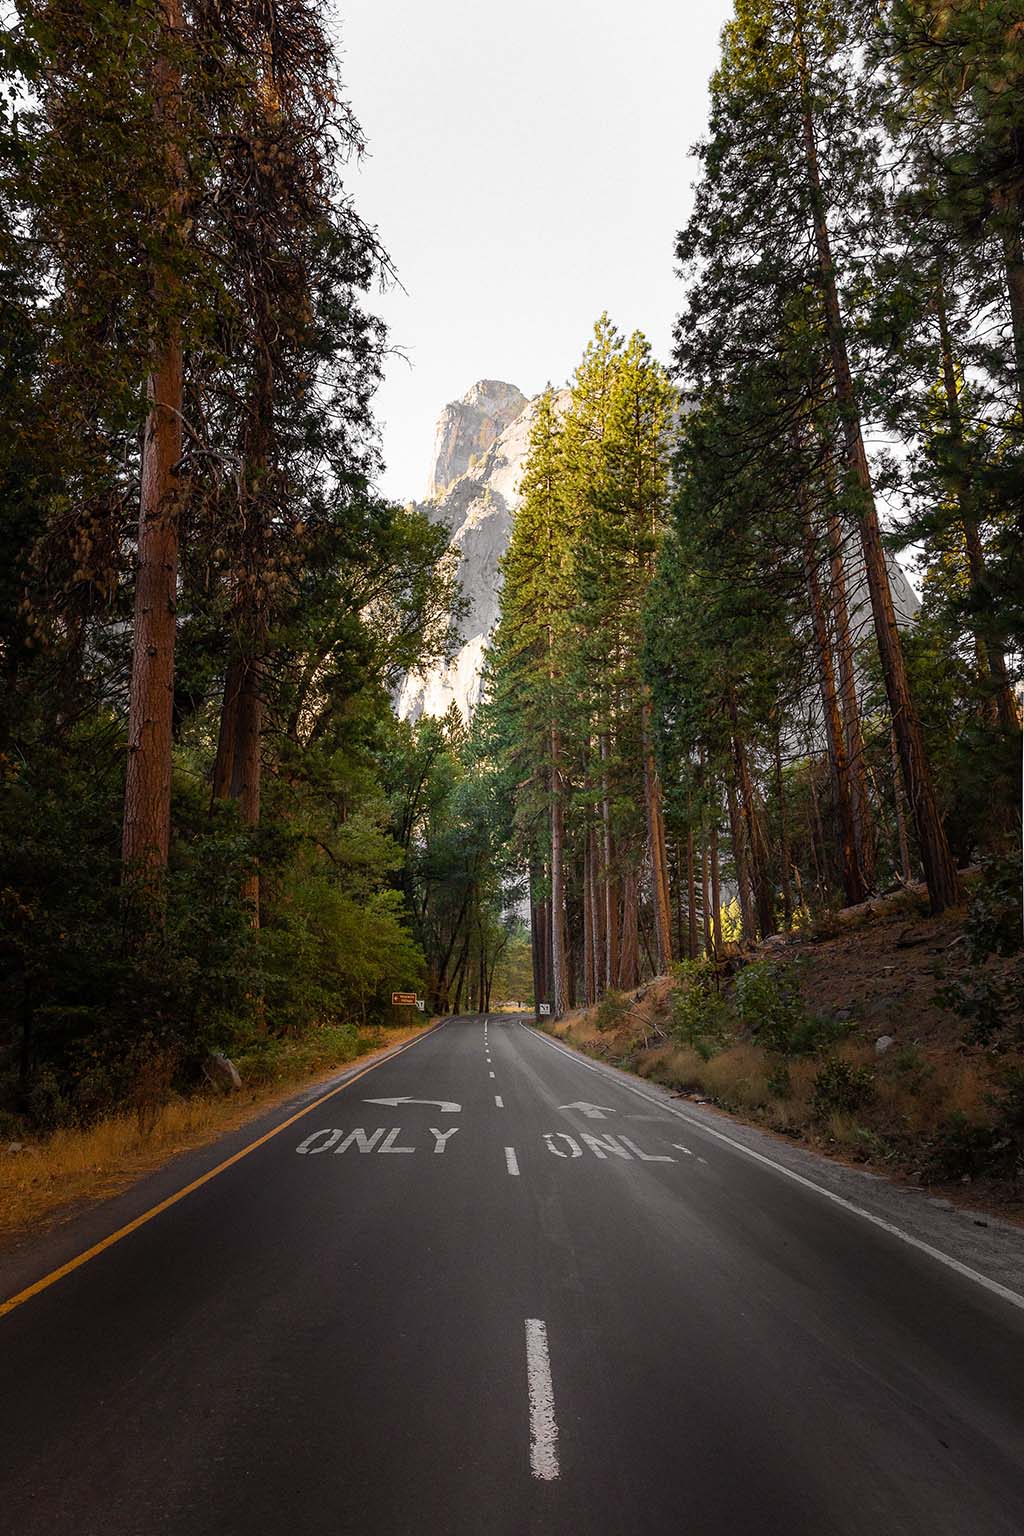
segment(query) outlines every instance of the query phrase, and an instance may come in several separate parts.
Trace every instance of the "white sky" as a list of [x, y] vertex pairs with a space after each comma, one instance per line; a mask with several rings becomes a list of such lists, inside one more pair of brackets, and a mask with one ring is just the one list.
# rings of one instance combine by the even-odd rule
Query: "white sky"
[[603, 308], [625, 333], [639, 327], [665, 362], [682, 289], [674, 275], [673, 238], [688, 212], [695, 169], [687, 151], [705, 129], [708, 79], [717, 62], [719, 31], [732, 9], [731, 0], [522, 0], [502, 7], [475, 0], [338, 0], [345, 86], [369, 142], [369, 157], [347, 179], [361, 216], [377, 227], [407, 292], [392, 291], [373, 302], [408, 361], [393, 356], [376, 403], [387, 463], [384, 491], [402, 500], [424, 496], [435, 420], [447, 401], [460, 397], [479, 377], [507, 380], [529, 395], [570, 375]]

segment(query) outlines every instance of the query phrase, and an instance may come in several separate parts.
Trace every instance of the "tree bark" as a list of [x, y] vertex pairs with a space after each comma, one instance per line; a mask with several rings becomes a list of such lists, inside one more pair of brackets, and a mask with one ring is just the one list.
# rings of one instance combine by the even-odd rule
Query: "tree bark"
[[[1004, 652], [997, 636], [992, 633], [992, 626], [975, 616], [974, 627], [979, 652], [991, 680], [991, 686], [1000, 727], [1007, 735], [1015, 735], [1020, 729], [1020, 721], [1013, 692], [1009, 682]], [[943, 386], [950, 439], [961, 452], [961, 462], [965, 443], [956, 369], [943, 287], [940, 281], [936, 293], [936, 308], [939, 327]], [[987, 601], [986, 563], [978, 522], [972, 511], [970, 489], [966, 473], [959, 473], [956, 478], [955, 493], [967, 554], [971, 586], [979, 607]], [[1021, 280], [1024, 287], [1024, 264], [1021, 264]]]
[[1024, 245], [1022, 241], [1018, 198], [1014, 196], [1008, 200], [1002, 232], [1002, 242], [1013, 338], [1018, 400], [1024, 414]]
[[639, 976], [639, 941], [637, 883], [635, 869], [629, 866], [622, 879], [622, 932], [617, 983], [620, 990], [629, 990], [637, 987]]
[[845, 734], [840, 714], [831, 649], [818, 573], [817, 554], [809, 513], [804, 507], [801, 512], [804, 566], [816, 649], [825, 728], [831, 766], [839, 836], [840, 871], [847, 905], [854, 905], [865, 900], [869, 891], [857, 859], [857, 844]]
[[692, 825], [687, 830], [687, 851], [686, 855], [687, 871], [687, 899], [688, 903], [687, 920], [687, 949], [688, 957], [691, 961], [699, 958], [696, 899], [695, 851]]
[[531, 957], [533, 981], [535, 1017], [539, 1018], [539, 1002], [546, 1000], [543, 982], [543, 959], [546, 943], [543, 920], [542, 904], [537, 899], [537, 888], [540, 876], [536, 861], [531, 861], [530, 870]]
[[751, 893], [742, 823], [738, 808], [733, 765], [727, 779], [727, 800], [732, 848], [737, 880], [737, 893], [740, 906], [742, 937], [752, 942], [756, 941], [757, 925]]
[[868, 888], [874, 886], [877, 854], [877, 840], [868, 786], [866, 750], [862, 729], [850, 625], [842, 533], [833, 496], [830, 494], [828, 516], [832, 607], [839, 678], [839, 697], [848, 761], [858, 865]]
[[784, 914], [784, 923], [787, 931], [792, 928], [793, 912], [792, 886], [790, 873], [791, 861], [789, 829], [782, 763], [780, 734], [777, 728], [774, 745], [776, 794], [779, 809], [780, 845], [780, 853]]
[[610, 744], [607, 733], [603, 732], [598, 739], [601, 764], [601, 797], [602, 877], [605, 913], [604, 922], [606, 935], [605, 950], [605, 987], [610, 990], [617, 985], [619, 965], [619, 930], [618, 895], [613, 870], [614, 849], [612, 836], [609, 773]]
[[564, 826], [564, 812], [561, 767], [561, 736], [558, 726], [552, 722], [550, 730], [551, 756], [551, 971], [553, 1013], [557, 1017], [564, 1013], [568, 1005], [568, 972], [565, 931]]
[[913, 873], [904, 806], [903, 791], [899, 776], [898, 748], [895, 731], [891, 729], [890, 738], [894, 788], [894, 799], [896, 816], [898, 845], [903, 883], [909, 886], [913, 878]]
[[718, 813], [717, 806], [710, 830], [710, 848], [713, 954], [716, 958], [722, 953], [723, 939], [721, 917], [720, 867], [718, 837]]
[[652, 889], [658, 974], [667, 974], [672, 962], [671, 913], [666, 847], [660, 783], [654, 759], [651, 726], [652, 711], [649, 698], [645, 697], [641, 706], [641, 716], [645, 803], [648, 837], [652, 869]]
[[[167, 864], [170, 839], [174, 657], [182, 486], [179, 477], [182, 454], [183, 355], [181, 322], [173, 312], [179, 284], [170, 263], [157, 258], [151, 280], [159, 334], [147, 383], [148, 412], [143, 437], [132, 662], [129, 698], [128, 742], [121, 857], [127, 877], [158, 878]], [[174, 227], [181, 218], [184, 195], [184, 163], [175, 139], [180, 108], [181, 75], [173, 52], [183, 24], [180, 0], [161, 0], [162, 40], [153, 67], [154, 114], [166, 135], [167, 223]]]
[[592, 1006], [596, 1000], [595, 979], [595, 956], [593, 934], [591, 845], [589, 828], [584, 842], [582, 892], [583, 920], [583, 951], [584, 1001], [587, 1006]]
[[962, 891], [938, 809], [924, 739], [909, 688], [900, 636], [896, 620], [870, 474], [849, 361], [846, 334], [839, 303], [835, 269], [820, 176], [812, 110], [810, 81], [804, 45], [802, 5], [798, 5], [795, 43], [799, 68], [805, 163], [818, 263], [818, 274], [836, 394], [848, 463], [859, 493], [858, 523], [877, 641], [890, 709], [897, 736], [902, 773], [921, 851], [932, 912], [937, 913], [958, 902]]
[[768, 874], [768, 858], [746, 750], [738, 728], [738, 713], [734, 691], [730, 688], [728, 695], [728, 706], [733, 727], [732, 748], [741, 807], [743, 812], [747, 833], [751, 880], [761, 938], [765, 938], [776, 931], [773, 894]]
[[704, 954], [709, 957], [713, 954], [713, 947], [709, 893], [709, 852], [706, 832], [702, 828], [701, 849], [701, 866], [702, 916], [704, 940]]

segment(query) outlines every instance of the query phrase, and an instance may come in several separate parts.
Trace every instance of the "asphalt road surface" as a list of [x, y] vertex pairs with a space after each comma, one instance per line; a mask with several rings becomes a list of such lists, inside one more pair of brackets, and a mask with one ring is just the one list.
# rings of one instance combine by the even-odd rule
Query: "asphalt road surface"
[[313, 1095], [184, 1160], [19, 1256], [0, 1294], [24, 1287], [236, 1154], [243, 1156], [0, 1317], [0, 1531], [5, 1536], [322, 1536], [326, 1533], [603, 1536], [1022, 1536], [1024, 1521], [1024, 1301], [1012, 1285], [978, 1272], [814, 1177], [815, 1161], [789, 1162], [777, 1143], [579, 1058], [508, 1017], [454, 1019], [312, 1105]]

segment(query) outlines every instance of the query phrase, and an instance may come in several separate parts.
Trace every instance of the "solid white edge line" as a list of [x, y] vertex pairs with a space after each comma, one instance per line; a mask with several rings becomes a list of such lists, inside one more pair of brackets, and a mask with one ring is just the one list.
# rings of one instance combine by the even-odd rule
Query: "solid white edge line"
[[559, 1476], [559, 1468], [557, 1446], [558, 1436], [546, 1327], [544, 1320], [527, 1318], [525, 1324], [527, 1371], [530, 1425], [530, 1466], [533, 1477], [540, 1480], [556, 1480]]
[[518, 1164], [516, 1152], [514, 1147], [506, 1146], [505, 1153], [507, 1171], [510, 1176], [519, 1176], [520, 1172]]
[[697, 1119], [672, 1105], [654, 1098], [632, 1084], [604, 1071], [540, 1032], [521, 1025], [526, 1030], [581, 1066], [633, 1093], [647, 1102], [668, 1111], [698, 1131], [704, 1132], [752, 1159], [770, 1168], [884, 1231], [1021, 1310], [1024, 1310], [1024, 1296], [964, 1264], [938, 1249], [822, 1186]]

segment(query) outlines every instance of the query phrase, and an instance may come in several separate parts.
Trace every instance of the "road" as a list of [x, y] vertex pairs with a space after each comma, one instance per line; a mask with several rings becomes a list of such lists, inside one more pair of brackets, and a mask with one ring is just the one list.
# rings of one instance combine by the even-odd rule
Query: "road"
[[836, 1200], [767, 1139], [581, 1059], [509, 1017], [453, 1019], [310, 1106], [311, 1097], [176, 1165], [19, 1258], [21, 1285], [160, 1203], [196, 1176], [206, 1181], [0, 1317], [0, 1530], [13, 1536], [321, 1536], [332, 1533], [492, 1536], [775, 1536], [1021, 1536], [1024, 1519], [1024, 1309], [1008, 1284], [963, 1272], [844, 1196]]

